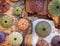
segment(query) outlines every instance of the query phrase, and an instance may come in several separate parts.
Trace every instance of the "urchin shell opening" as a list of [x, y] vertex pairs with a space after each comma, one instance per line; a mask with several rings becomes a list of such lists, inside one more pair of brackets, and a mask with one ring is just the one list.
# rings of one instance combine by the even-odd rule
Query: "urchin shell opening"
[[43, 28], [43, 32], [44, 31], [47, 29]]
[[15, 10], [18, 11], [18, 10], [19, 9]]
[[5, 4], [1, 5], [4, 7], [5, 7]]
[[14, 38], [14, 40], [17, 40], [17, 38]]
[[58, 44], [60, 44], [60, 41], [58, 41]]
[[59, 6], [56, 6], [57, 9], [59, 9]]
[[24, 23], [21, 24], [24, 25]]
[[5, 20], [5, 23], [7, 23], [7, 20]]

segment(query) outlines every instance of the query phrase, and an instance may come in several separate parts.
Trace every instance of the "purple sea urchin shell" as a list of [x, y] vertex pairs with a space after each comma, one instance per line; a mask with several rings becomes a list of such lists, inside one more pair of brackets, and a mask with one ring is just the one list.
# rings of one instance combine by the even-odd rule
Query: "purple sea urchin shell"
[[3, 32], [0, 32], [0, 43], [1, 43], [5, 40], [6, 36]]
[[53, 45], [51, 46], [60, 46], [60, 36], [56, 35], [58, 36], [55, 36], [52, 40], [51, 44]]
[[32, 0], [30, 3], [30, 9], [34, 12], [36, 13], [41, 11], [43, 8], [44, 3], [42, 1], [38, 0], [34, 1], [36, 0]]

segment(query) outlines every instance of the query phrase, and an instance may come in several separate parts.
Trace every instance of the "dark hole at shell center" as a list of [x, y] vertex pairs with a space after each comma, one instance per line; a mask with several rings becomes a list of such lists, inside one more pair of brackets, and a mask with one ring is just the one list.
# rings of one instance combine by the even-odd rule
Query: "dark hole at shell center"
[[21, 24], [24, 25], [24, 23]]
[[5, 4], [1, 5], [4, 7], [5, 7]]
[[14, 40], [17, 40], [17, 38], [14, 38]]
[[47, 29], [43, 28], [43, 32], [44, 31]]
[[56, 6], [57, 9], [59, 9], [59, 6]]
[[60, 41], [57, 43], [60, 44]]
[[60, 41], [56, 44], [59, 46], [60, 46]]
[[7, 21], [4, 22], [7, 23]]
[[19, 9], [15, 10], [18, 11], [18, 10]]

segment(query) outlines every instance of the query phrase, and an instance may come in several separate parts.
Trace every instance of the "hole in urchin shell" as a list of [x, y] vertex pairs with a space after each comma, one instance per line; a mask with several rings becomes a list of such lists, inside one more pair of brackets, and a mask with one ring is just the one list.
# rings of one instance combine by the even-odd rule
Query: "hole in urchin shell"
[[15, 10], [18, 11], [18, 10], [19, 9]]
[[21, 24], [24, 25], [24, 23]]
[[60, 41], [57, 43], [60, 44]]
[[14, 40], [17, 40], [17, 38], [14, 38]]
[[56, 44], [59, 46], [60, 46], [60, 41]]
[[1, 5], [4, 7], [5, 7], [5, 4]]
[[7, 23], [7, 20], [4, 22]]
[[43, 28], [43, 31], [45, 31], [45, 28]]
[[59, 9], [59, 6], [56, 6], [57, 9]]

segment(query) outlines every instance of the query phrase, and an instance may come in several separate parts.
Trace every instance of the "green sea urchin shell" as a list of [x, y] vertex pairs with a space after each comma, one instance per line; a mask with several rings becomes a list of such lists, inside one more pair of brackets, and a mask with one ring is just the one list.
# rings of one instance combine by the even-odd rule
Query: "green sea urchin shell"
[[39, 37], [45, 37], [49, 35], [51, 31], [51, 27], [49, 23], [45, 21], [42, 21], [38, 23], [37, 24], [35, 28], [35, 31]]
[[12, 21], [13, 22], [11, 17], [7, 16], [3, 16], [0, 20], [1, 25], [6, 28], [10, 27], [12, 25]]
[[48, 10], [50, 14], [51, 12], [51, 14], [56, 16], [60, 16], [60, 0], [54, 0], [50, 2], [48, 6]]
[[22, 34], [21, 34], [18, 32], [14, 32], [10, 34], [9, 39], [10, 43], [15, 46], [17, 46], [21, 44], [23, 40]]
[[20, 7], [15, 7], [13, 10], [15, 15], [20, 15], [22, 12], [22, 8]]

